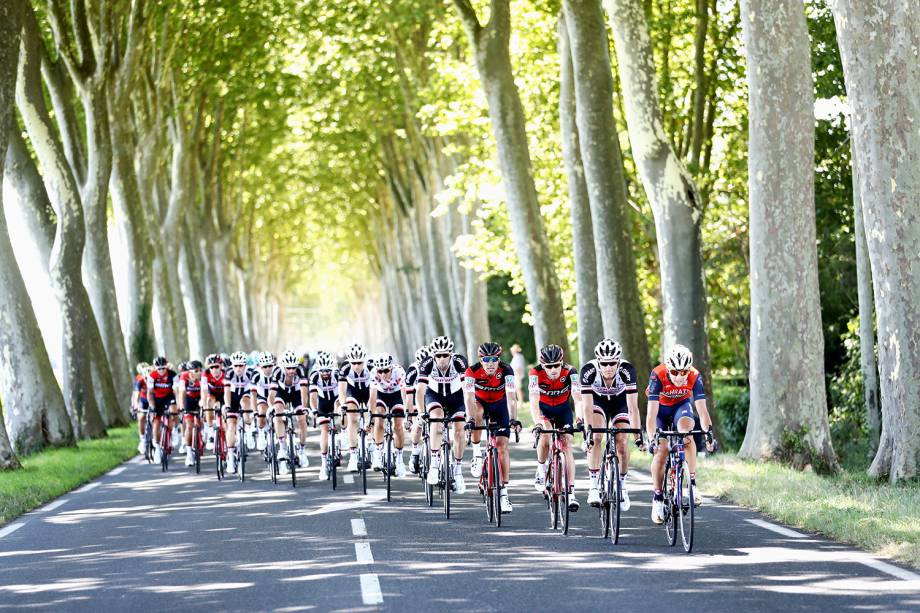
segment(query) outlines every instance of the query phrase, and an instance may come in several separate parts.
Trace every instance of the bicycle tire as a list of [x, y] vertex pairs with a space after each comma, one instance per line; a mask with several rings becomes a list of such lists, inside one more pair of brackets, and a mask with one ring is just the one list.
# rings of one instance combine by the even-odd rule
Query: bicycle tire
[[200, 426], [196, 425], [193, 429], [192, 443], [194, 447], [193, 449], [195, 470], [196, 474], [200, 474], [201, 445], [200, 444]]
[[559, 513], [559, 495], [556, 483], [556, 461], [552, 460], [548, 469], [546, 485], [551, 519], [551, 526], [553, 530], [558, 530], [560, 520]]
[[443, 433], [444, 438], [441, 455], [441, 469], [443, 472], [443, 481], [444, 485], [443, 496], [444, 507], [446, 518], [450, 519], [450, 501], [452, 486], [452, 451], [447, 436], [448, 436], [446, 426]]
[[610, 488], [612, 494], [611, 511], [612, 518], [611, 533], [611, 537], [613, 545], [618, 544], [620, 534], [622, 489], [620, 478], [619, 461], [615, 454], [611, 461], [612, 469], [612, 481]]
[[423, 442], [424, 448], [424, 455], [420, 459], [419, 475], [422, 481], [425, 490], [427, 503], [429, 507], [434, 507], [434, 486], [433, 486], [427, 482], [427, 477], [431, 464], [431, 454], [427, 439]]
[[392, 442], [389, 434], [386, 435], [386, 453], [383, 468], [384, 468], [386, 485], [386, 498], [389, 503], [391, 500], [391, 474], [392, 470], [391, 447]]
[[599, 512], [601, 521], [602, 535], [603, 539], [609, 538], [611, 533], [612, 515], [612, 511], [611, 502], [612, 498], [610, 477], [608, 476], [611, 468], [611, 463], [609, 457], [605, 454], [600, 473], [598, 487], [601, 500], [599, 507]]
[[329, 471], [333, 490], [337, 490], [337, 456], [335, 430], [330, 426], [329, 448], [327, 448], [327, 461], [329, 465]]
[[492, 447], [491, 451], [493, 472], [492, 473], [493, 477], [492, 481], [493, 503], [494, 508], [493, 513], [496, 518], [496, 527], [501, 527], [502, 523], [501, 496], [501, 489], [503, 484], [499, 457], [496, 449]]
[[288, 461], [291, 473], [292, 487], [296, 487], [296, 474], [297, 456], [294, 450], [294, 437], [293, 428], [288, 428]]
[[569, 531], [569, 521], [570, 517], [569, 500], [569, 490], [570, 486], [567, 472], [567, 468], [564, 457], [560, 455], [559, 462], [559, 472], [562, 485], [562, 492], [560, 498], [561, 526], [563, 535], [568, 535]]
[[493, 477], [492, 472], [492, 456], [491, 449], [488, 449], [483, 473], [480, 478], [480, 487], [486, 511], [487, 518], [490, 524], [495, 521], [495, 514], [493, 502], [493, 497], [492, 482]]
[[238, 435], [238, 457], [237, 459], [240, 482], [245, 484], [245, 470], [247, 454], [247, 450], [245, 440], [245, 431], [241, 429]]
[[279, 469], [277, 460], [276, 437], [272, 427], [269, 432], [270, 440], [266, 448], [269, 452], [269, 462], [271, 474], [271, 477], [273, 484], [277, 484], [278, 473]]
[[673, 547], [676, 543], [678, 530], [675, 503], [675, 487], [673, 473], [671, 469], [670, 461], [666, 463], [664, 505], [666, 533], [669, 545]]
[[359, 470], [361, 474], [362, 484], [362, 493], [366, 495], [367, 493], [367, 469], [366, 464], [367, 460], [366, 451], [366, 433], [362, 424], [360, 435], [359, 462]]
[[169, 454], [168, 451], [170, 443], [169, 438], [170, 428], [169, 430], [168, 421], [165, 428], [161, 422], [160, 447], [160, 454], [161, 472], [168, 472], [168, 458]]
[[[689, 474], [686, 464], [683, 464], [677, 480], [678, 481], [679, 517], [681, 540], [685, 552], [690, 553], [693, 547], [694, 527], [694, 517], [695, 513], [693, 501], [694, 491], [694, 487], [689, 478]], [[683, 491], [686, 486], [686, 492]]]

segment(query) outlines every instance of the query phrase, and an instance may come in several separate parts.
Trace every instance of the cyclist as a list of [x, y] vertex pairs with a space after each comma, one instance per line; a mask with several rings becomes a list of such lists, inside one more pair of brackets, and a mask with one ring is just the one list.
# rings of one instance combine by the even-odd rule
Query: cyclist
[[131, 402], [132, 406], [132, 411], [137, 421], [137, 426], [139, 438], [138, 453], [144, 453], [144, 439], [146, 431], [146, 412], [149, 406], [147, 395], [147, 377], [152, 367], [146, 362], [137, 363], [136, 370], [136, 374]]
[[[551, 344], [541, 348], [539, 352], [539, 364], [529, 371], [529, 393], [531, 412], [535, 424], [534, 435], [539, 437], [541, 428], [552, 429], [572, 428], [573, 415], [571, 400], [573, 387], [577, 387], [578, 375], [574, 367], [564, 362], [563, 349], [557, 345]], [[544, 492], [547, 469], [546, 462], [550, 445], [550, 435], [542, 435], [537, 448], [537, 460], [538, 464], [533, 487], [540, 493]], [[569, 502], [569, 511], [576, 512], [580, 505], [575, 496], [574, 483], [575, 466], [572, 449], [573, 435], [565, 434], [562, 438], [566, 459], [566, 466], [570, 485]]]
[[[584, 364], [580, 373], [580, 401], [577, 407], [578, 420], [597, 428], [606, 428], [609, 422], [616, 426], [638, 429], [640, 425], [638, 402], [636, 368], [630, 363], [622, 359], [622, 347], [618, 342], [605, 337], [594, 348], [595, 359]], [[591, 448], [588, 455], [590, 486], [588, 497], [588, 504], [595, 507], [600, 505], [599, 473], [604, 446], [604, 434], [594, 434]], [[616, 434], [615, 439], [616, 451], [619, 463], [623, 499], [622, 510], [628, 510], [632, 505], [625, 485], [629, 462], [629, 447], [625, 434]], [[635, 435], [636, 447], [642, 447], [642, 435]]]
[[[237, 422], [242, 410], [251, 410], [252, 406], [250, 394], [252, 382], [253, 371], [247, 367], [247, 357], [245, 353], [237, 351], [230, 356], [231, 368], [225, 372], [224, 404], [227, 408], [226, 435], [228, 450], [228, 470], [235, 475], [237, 471], [238, 452], [236, 439], [237, 433]], [[246, 445], [254, 446], [255, 442], [252, 438], [252, 433], [250, 428]], [[248, 424], [252, 423], [251, 413], [243, 413], [243, 419]]]
[[[395, 476], [401, 479], [406, 473], [404, 457], [404, 443], [405, 439], [404, 418], [406, 413], [405, 372], [401, 366], [395, 363], [393, 357], [387, 353], [381, 353], [375, 358], [372, 383], [369, 394], [368, 405], [375, 414], [391, 413], [401, 415], [400, 417], [394, 417], [392, 422], [394, 445], [396, 453]], [[371, 427], [372, 437], [375, 447], [372, 452], [372, 468], [379, 471], [383, 468], [384, 436], [385, 424], [383, 419], [374, 419]]]
[[[663, 472], [668, 450], [666, 438], [663, 445], [654, 438], [656, 428], [664, 430], [675, 429], [681, 432], [690, 432], [695, 426], [694, 405], [706, 435], [706, 446], [708, 451], [713, 451], [712, 421], [708, 411], [701, 374], [693, 367], [693, 357], [689, 349], [682, 345], [674, 345], [666, 355], [665, 361], [652, 370], [647, 390], [648, 402], [646, 425], [650, 444], [650, 450], [654, 455], [651, 466], [654, 489], [651, 517], [654, 523], [659, 524], [664, 521], [664, 509], [662, 488]], [[686, 455], [691, 483], [696, 486], [696, 447], [693, 436], [688, 436], [685, 440]], [[694, 504], [698, 506], [703, 503], [698, 489], [694, 486]]]
[[[425, 411], [434, 418], [457, 417], [462, 419], [453, 424], [453, 480], [456, 493], [465, 494], [466, 488], [462, 473], [462, 460], [465, 442], [464, 432], [465, 410], [463, 390], [463, 376], [468, 366], [467, 360], [464, 356], [454, 353], [454, 342], [446, 336], [438, 336], [430, 343], [431, 356], [420, 365], [418, 379], [416, 386], [416, 402], [424, 398]], [[441, 458], [440, 451], [443, 423], [433, 423], [431, 429], [431, 437], [432, 458], [427, 480], [430, 485], [437, 485], [440, 479], [439, 472], [442, 461], [450, 462], [450, 458]]]
[[185, 465], [190, 466], [194, 465], [192, 442], [194, 416], [189, 412], [200, 406], [201, 390], [202, 362], [195, 360], [188, 363], [188, 369], [180, 375], [178, 389], [184, 411], [183, 439], [186, 455]]
[[317, 356], [315, 364], [315, 370], [309, 375], [309, 405], [316, 418], [316, 424], [320, 429], [320, 447], [321, 457], [319, 473], [319, 480], [324, 480], [328, 478], [327, 460], [330, 422], [335, 418], [335, 412], [338, 405], [338, 389], [337, 370], [335, 361], [331, 354], [320, 351]]
[[[155, 418], [168, 413], [172, 415], [176, 405], [175, 388], [176, 372], [168, 367], [168, 360], [162, 356], [157, 356], [153, 362], [153, 367], [147, 376], [146, 384], [148, 392], [148, 400], [153, 407]], [[162, 450], [159, 443], [160, 431], [160, 420], [156, 418], [153, 422], [152, 440], [155, 450], [155, 462], [160, 463]]]
[[[503, 484], [500, 491], [500, 507], [502, 513], [511, 513], [513, 508], [507, 493], [507, 486], [510, 474], [510, 460], [508, 442], [512, 422], [517, 430], [521, 427], [517, 419], [517, 396], [515, 374], [511, 366], [500, 359], [503, 349], [498, 343], [486, 342], [478, 346], [479, 362], [469, 367], [465, 372], [464, 392], [466, 408], [472, 422], [480, 425], [484, 419], [496, 423], [500, 428], [496, 433], [496, 445], [499, 454]], [[477, 479], [482, 475], [483, 461], [480, 440], [483, 431], [475, 430], [471, 434], [473, 454], [471, 469], [472, 476]]]
[[[287, 460], [290, 454], [294, 454], [294, 460], [301, 468], [306, 468], [309, 464], [305, 449], [307, 433], [306, 412], [305, 408], [308, 404], [308, 383], [296, 353], [289, 350], [283, 353], [279, 367], [275, 369], [267, 403], [274, 407], [275, 413], [284, 412], [286, 403], [290, 404], [296, 415], [298, 434], [298, 448], [289, 450], [285, 446], [285, 438], [287, 434], [285, 419], [277, 416], [274, 421], [277, 440], [278, 460]], [[286, 465], [282, 463], [282, 469], [286, 469]]]
[[[346, 362], [338, 369], [339, 401], [347, 407], [356, 408], [362, 405], [367, 405], [369, 399], [371, 379], [371, 374], [368, 367], [366, 349], [360, 343], [354, 343], [348, 349], [345, 356]], [[351, 472], [358, 472], [358, 455], [357, 451], [358, 439], [357, 427], [359, 418], [358, 413], [346, 413], [348, 437], [350, 448], [350, 456], [347, 470]]]
[[431, 355], [427, 345], [423, 345], [416, 350], [414, 363], [406, 369], [405, 383], [408, 417], [412, 420], [411, 435], [412, 446], [409, 470], [413, 475], [418, 473], [420, 461], [420, 444], [423, 426], [421, 417], [422, 411], [421, 402], [417, 401], [415, 389], [418, 377], [418, 371], [420, 364]]
[[207, 370], [202, 374], [201, 408], [205, 417], [206, 447], [209, 451], [214, 449], [215, 434], [214, 429], [215, 411], [220, 409], [221, 403], [224, 399], [225, 375], [222, 358], [217, 354], [211, 354], [206, 359]]
[[264, 352], [259, 355], [256, 372], [251, 376], [250, 395], [250, 406], [255, 406], [258, 414], [257, 423], [256, 448], [260, 451], [264, 450], [267, 444], [268, 429], [267, 425], [268, 401], [269, 392], [271, 387], [276, 360], [274, 354], [268, 352]]

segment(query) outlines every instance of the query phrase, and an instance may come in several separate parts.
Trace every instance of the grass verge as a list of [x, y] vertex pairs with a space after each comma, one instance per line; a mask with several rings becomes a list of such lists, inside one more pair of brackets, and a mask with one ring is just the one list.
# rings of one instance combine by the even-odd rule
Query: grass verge
[[48, 450], [20, 458], [23, 467], [19, 470], [0, 472], [0, 527], [15, 518], [95, 478], [135, 455], [137, 443], [135, 427], [110, 428], [107, 438], [79, 442], [77, 448], [61, 448]]
[[[861, 469], [844, 470], [833, 476], [820, 476], [810, 471], [800, 471], [776, 462], [742, 460], [730, 453], [701, 459], [699, 470], [701, 488], [706, 493], [763, 513], [785, 524], [823, 535], [831, 539], [852, 544], [864, 550], [883, 555], [916, 568], [920, 568], [920, 482], [915, 481], [894, 485], [873, 480]], [[646, 454], [633, 454], [632, 465], [648, 470], [651, 458]]]

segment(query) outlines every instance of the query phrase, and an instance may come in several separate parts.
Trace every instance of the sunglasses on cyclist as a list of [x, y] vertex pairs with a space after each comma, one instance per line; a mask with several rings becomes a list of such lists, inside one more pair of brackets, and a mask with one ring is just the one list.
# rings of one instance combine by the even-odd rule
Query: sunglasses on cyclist
[[619, 363], [616, 361], [599, 361], [599, 365], [602, 367], [613, 367], [618, 366]]
[[381, 374], [386, 374], [390, 373], [391, 369], [387, 368], [383, 368], [385, 369], [377, 369], [377, 372]]
[[362, 361], [351, 361], [350, 364], [354, 366], [356, 366], [364, 364], [364, 362]]
[[547, 369], [554, 369], [561, 368], [562, 364], [561, 362], [557, 362], [559, 363], [544, 364], [544, 368]]
[[449, 358], [451, 354], [449, 353], [435, 353], [434, 356], [435, 358], [440, 359]]
[[219, 365], [215, 365], [217, 364], [209, 366], [210, 371], [211, 370], [219, 369], [222, 367]]
[[488, 357], [482, 357], [481, 360], [484, 364], [489, 364], [496, 363], [500, 360], [498, 356], [490, 356]]
[[683, 369], [679, 370], [670, 370], [669, 373], [673, 376], [683, 376], [688, 374], [689, 373], [689, 369]]
[[297, 367], [285, 367], [285, 371], [289, 372], [296, 371], [297, 369]]
[[332, 369], [320, 369], [319, 371], [321, 374], [328, 375], [332, 373]]

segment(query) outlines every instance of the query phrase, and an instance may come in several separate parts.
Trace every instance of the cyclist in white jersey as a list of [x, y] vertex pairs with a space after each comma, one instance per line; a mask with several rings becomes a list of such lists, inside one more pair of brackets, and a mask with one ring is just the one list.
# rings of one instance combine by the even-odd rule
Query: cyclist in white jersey
[[[392, 422], [394, 445], [396, 453], [396, 477], [403, 477], [406, 472], [404, 457], [404, 442], [405, 438], [404, 419], [406, 412], [406, 397], [404, 385], [405, 372], [389, 353], [381, 353], [374, 361], [374, 368], [368, 403], [374, 414], [382, 414], [389, 412], [400, 416], [394, 417]], [[377, 470], [383, 469], [383, 443], [385, 428], [384, 419], [375, 419], [370, 429], [375, 447], [372, 451], [372, 469]]]
[[328, 477], [326, 460], [328, 451], [330, 422], [336, 417], [335, 413], [338, 406], [338, 383], [336, 363], [330, 354], [324, 352], [320, 352], [315, 363], [315, 369], [309, 376], [309, 396], [310, 408], [314, 412], [316, 425], [320, 428], [320, 449], [321, 457], [319, 473], [319, 480], [324, 480]]
[[[338, 373], [340, 403], [344, 404], [346, 408], [357, 408], [362, 405], [367, 406], [369, 398], [371, 375], [367, 362], [367, 352], [362, 345], [356, 343], [351, 345], [346, 353], [346, 363], [341, 366]], [[356, 473], [358, 469], [358, 455], [357, 451], [358, 439], [358, 429], [359, 413], [346, 413], [348, 437], [350, 448], [350, 456], [347, 471]]]
[[[424, 399], [426, 409], [430, 416], [435, 418], [450, 417], [459, 417], [458, 421], [453, 423], [453, 478], [455, 490], [459, 495], [465, 493], [466, 488], [462, 473], [462, 460], [465, 442], [464, 429], [466, 417], [463, 390], [464, 373], [469, 366], [465, 357], [454, 353], [454, 344], [447, 336], [439, 336], [432, 341], [430, 348], [432, 354], [419, 368], [419, 375], [416, 387], [416, 401]], [[439, 471], [442, 461], [450, 462], [451, 458], [440, 458], [440, 448], [442, 440], [443, 423], [432, 423], [430, 430], [431, 434], [432, 460], [427, 479], [429, 484], [436, 485], [439, 481]]]
[[295, 459], [303, 469], [309, 465], [305, 449], [307, 433], [306, 413], [308, 385], [306, 377], [299, 363], [297, 355], [292, 351], [286, 351], [282, 356], [280, 367], [276, 368], [273, 374], [272, 387], [270, 388], [268, 401], [276, 413], [284, 412], [288, 403], [294, 412], [297, 425], [299, 444], [296, 450], [286, 450], [286, 427], [284, 418], [275, 418], [274, 423], [279, 451], [279, 459], [287, 459], [289, 453], [296, 454]]
[[268, 428], [267, 415], [269, 406], [268, 398], [272, 382], [272, 375], [276, 362], [275, 356], [269, 352], [262, 352], [258, 359], [256, 372], [252, 377], [250, 388], [250, 404], [255, 407], [258, 415], [256, 424], [257, 430], [255, 447], [260, 451], [264, 450], [267, 445]]
[[[247, 357], [245, 353], [237, 351], [230, 356], [231, 368], [225, 372], [224, 405], [227, 409], [226, 417], [227, 421], [226, 433], [228, 449], [228, 470], [232, 473], [236, 473], [238, 460], [237, 438], [237, 420], [240, 416], [242, 410], [251, 410], [251, 400], [250, 396], [252, 371], [247, 368]], [[243, 413], [244, 420], [247, 424], [251, 424], [251, 413]], [[255, 444], [250, 437], [246, 444]]]
[[409, 470], [413, 474], [418, 474], [420, 459], [420, 444], [423, 426], [422, 415], [424, 414], [423, 399], [416, 399], [416, 385], [418, 377], [418, 367], [431, 355], [427, 345], [423, 345], [415, 352], [415, 362], [406, 369], [404, 387], [406, 391], [406, 397], [408, 416], [412, 421], [411, 432], [412, 449]]

